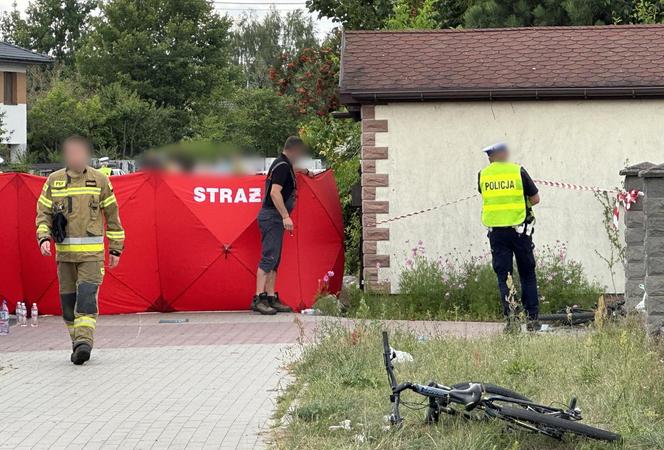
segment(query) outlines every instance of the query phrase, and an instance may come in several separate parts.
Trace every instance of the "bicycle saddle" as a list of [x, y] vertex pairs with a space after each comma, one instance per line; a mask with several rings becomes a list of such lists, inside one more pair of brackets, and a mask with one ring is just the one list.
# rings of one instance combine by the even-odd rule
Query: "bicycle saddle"
[[451, 390], [449, 395], [455, 402], [463, 404], [467, 410], [474, 408], [480, 400], [482, 395], [483, 389], [481, 384], [477, 383], [471, 383], [468, 389], [461, 390], [455, 389]]

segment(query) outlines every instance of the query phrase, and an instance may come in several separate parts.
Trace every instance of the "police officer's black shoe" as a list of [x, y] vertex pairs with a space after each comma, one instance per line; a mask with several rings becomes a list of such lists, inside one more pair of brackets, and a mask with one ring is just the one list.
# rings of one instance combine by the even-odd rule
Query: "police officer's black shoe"
[[89, 360], [90, 358], [92, 348], [89, 344], [85, 343], [80, 343], [75, 346], [74, 351], [71, 356], [71, 362], [76, 365], [81, 365]]
[[292, 309], [288, 306], [281, 302], [279, 298], [278, 293], [275, 292], [275, 294], [272, 298], [268, 296], [269, 301], [269, 305], [278, 312], [283, 313], [288, 313], [292, 312]]
[[526, 326], [528, 332], [536, 332], [541, 330], [541, 325], [539, 321], [535, 319], [528, 319]]

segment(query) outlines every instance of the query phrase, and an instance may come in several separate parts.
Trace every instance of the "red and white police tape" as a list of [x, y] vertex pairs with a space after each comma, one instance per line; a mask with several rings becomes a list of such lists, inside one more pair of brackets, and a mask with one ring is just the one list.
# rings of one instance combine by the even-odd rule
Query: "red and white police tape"
[[[536, 184], [562, 189], [602, 193], [613, 194], [617, 197], [613, 211], [613, 224], [617, 229], [619, 225], [620, 209], [621, 205], [625, 210], [629, 210], [634, 203], [644, 194], [638, 190], [634, 189], [629, 191], [617, 189], [611, 189], [554, 181], [533, 179]], [[379, 225], [396, 221], [406, 218], [429, 212], [448, 206], [466, 201], [481, 195], [477, 193], [453, 200], [431, 207], [397, 216], [376, 222], [376, 225]]]

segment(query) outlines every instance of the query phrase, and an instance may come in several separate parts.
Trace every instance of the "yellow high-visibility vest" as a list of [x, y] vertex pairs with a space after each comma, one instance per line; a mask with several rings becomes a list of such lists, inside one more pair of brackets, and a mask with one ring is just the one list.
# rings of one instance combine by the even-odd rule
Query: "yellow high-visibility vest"
[[480, 172], [480, 188], [483, 200], [482, 219], [483, 224], [488, 227], [508, 227], [522, 224], [526, 218], [526, 204], [521, 173], [521, 166], [517, 164], [504, 162], [493, 162]]
[[98, 169], [101, 173], [107, 176], [111, 176], [112, 174], [112, 169], [110, 168], [111, 167], [105, 166]]

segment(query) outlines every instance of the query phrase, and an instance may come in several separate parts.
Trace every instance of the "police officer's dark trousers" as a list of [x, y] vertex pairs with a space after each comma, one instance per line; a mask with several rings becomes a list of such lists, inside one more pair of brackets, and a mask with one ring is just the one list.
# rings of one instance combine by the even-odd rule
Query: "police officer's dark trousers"
[[537, 319], [539, 307], [536, 274], [535, 270], [536, 264], [533, 252], [534, 246], [531, 237], [524, 234], [519, 234], [513, 227], [495, 227], [488, 233], [491, 247], [493, 268], [497, 275], [504, 316], [509, 316], [511, 312], [510, 306], [507, 300], [509, 296], [509, 289], [507, 283], [508, 275], [513, 273], [513, 259], [516, 259], [521, 287], [522, 304], [530, 319]]

